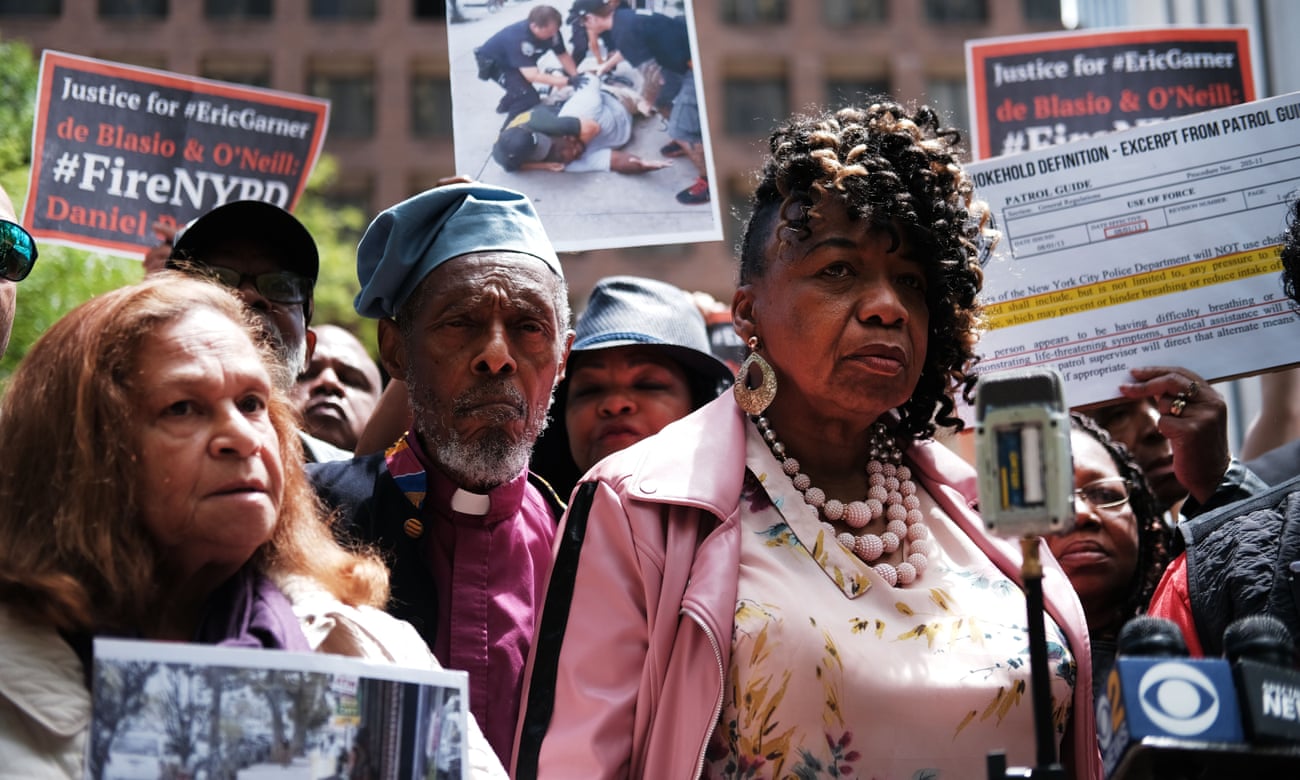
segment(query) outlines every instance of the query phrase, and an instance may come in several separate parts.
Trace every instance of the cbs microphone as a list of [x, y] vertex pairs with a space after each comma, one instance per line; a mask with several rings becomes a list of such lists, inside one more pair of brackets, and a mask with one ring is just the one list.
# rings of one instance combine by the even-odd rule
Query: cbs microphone
[[1223, 639], [1224, 654], [1231, 665], [1239, 696], [1243, 704], [1241, 712], [1246, 735], [1254, 744], [1300, 744], [1300, 671], [1295, 670], [1295, 649], [1290, 631], [1282, 621], [1272, 615], [1259, 614], [1238, 618], [1225, 629]]
[[1213, 745], [1236, 745], [1221, 752], [1221, 757], [1235, 762], [1245, 746], [1232, 670], [1224, 659], [1188, 659], [1185, 641], [1177, 624], [1162, 618], [1141, 615], [1125, 624], [1117, 639], [1117, 658], [1107, 680], [1106, 691], [1096, 702], [1097, 728], [1106, 778], [1130, 778], [1180, 777], [1183, 771], [1194, 777], [1227, 776], [1201, 774]]

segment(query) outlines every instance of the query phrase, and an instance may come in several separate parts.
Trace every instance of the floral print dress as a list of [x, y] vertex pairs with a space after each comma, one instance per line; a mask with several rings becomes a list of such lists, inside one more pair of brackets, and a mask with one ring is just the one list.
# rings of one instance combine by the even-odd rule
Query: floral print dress
[[[731, 654], [721, 714], [710, 742], [702, 776], [709, 778], [795, 778], [838, 777], [946, 780], [985, 777], [985, 756], [992, 750], [1004, 750], [1010, 766], [1033, 766], [1036, 757], [1025, 595], [1008, 579], [918, 485], [922, 511], [936, 547], [925, 572], [909, 586], [893, 588], [822, 529], [817, 512], [807, 505], [752, 426], [747, 435], [747, 477], [742, 500], [740, 574]], [[1058, 755], [1073, 692], [1074, 661], [1064, 637], [1050, 616], [1045, 617]]]

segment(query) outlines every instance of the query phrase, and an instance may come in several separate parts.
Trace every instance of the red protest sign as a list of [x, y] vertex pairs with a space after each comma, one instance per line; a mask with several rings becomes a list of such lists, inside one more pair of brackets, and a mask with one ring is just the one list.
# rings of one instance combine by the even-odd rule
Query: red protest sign
[[157, 242], [152, 225], [178, 226], [219, 205], [236, 200], [260, 200], [293, 210], [323, 145], [329, 110], [329, 101], [48, 51], [42, 55], [33, 140], [33, 158], [23, 223], [37, 238], [135, 257]]
[[967, 73], [972, 122], [972, 152], [975, 160], [1045, 148], [1081, 138], [1254, 100], [1255, 92], [1249, 34], [1247, 27], [1117, 29], [1105, 32], [1073, 32], [968, 41], [966, 45]]

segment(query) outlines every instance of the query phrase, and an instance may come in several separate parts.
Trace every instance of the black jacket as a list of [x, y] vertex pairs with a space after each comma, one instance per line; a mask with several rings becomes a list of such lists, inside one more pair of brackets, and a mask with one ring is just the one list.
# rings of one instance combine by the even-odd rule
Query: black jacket
[[[343, 461], [308, 464], [308, 474], [323, 502], [338, 513], [339, 520], [336, 529], [341, 538], [374, 545], [384, 557], [391, 570], [391, 595], [387, 611], [394, 616], [410, 622], [432, 649], [438, 622], [438, 599], [433, 577], [428, 569], [419, 537], [410, 535], [405, 531], [407, 520], [419, 520], [418, 511], [408, 500], [389, 473], [383, 452]], [[556, 521], [563, 515], [564, 506], [550, 486], [530, 473], [529, 480], [545, 498]]]
[[1221, 656], [1223, 631], [1230, 622], [1244, 615], [1268, 613], [1284, 621], [1296, 639], [1300, 639], [1300, 582], [1300, 478], [1291, 479], [1245, 501], [1214, 510], [1179, 524], [1176, 546], [1181, 542], [1186, 547], [1188, 587], [1197, 632], [1206, 655]]

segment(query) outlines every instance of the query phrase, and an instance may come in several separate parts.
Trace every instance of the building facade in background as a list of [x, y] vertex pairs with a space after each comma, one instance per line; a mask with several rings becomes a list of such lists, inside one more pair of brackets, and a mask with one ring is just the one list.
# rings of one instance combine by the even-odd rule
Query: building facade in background
[[1121, 27], [1145, 27], [1171, 25], [1243, 25], [1251, 27], [1258, 59], [1257, 90], [1261, 98], [1300, 91], [1300, 71], [1294, 67], [1294, 57], [1288, 57], [1300, 32], [1300, 5], [1291, 0], [1164, 0], [1160, 3], [1149, 0], [1064, 0], [1063, 14], [1069, 24], [1090, 28]]
[[[447, 11], [443, 0], [0, 0], [0, 38], [23, 40], [38, 53], [45, 48], [183, 73], [329, 98], [332, 106], [325, 153], [337, 159], [340, 175], [330, 195], [372, 214], [455, 173], [451, 133]], [[693, 0], [718, 184], [729, 199], [722, 206], [728, 232], [726, 241], [575, 253], [563, 258], [575, 301], [583, 299], [599, 277], [619, 273], [648, 275], [729, 301], [735, 283], [734, 247], [765, 135], [777, 119], [812, 106], [846, 102], [861, 94], [885, 91], [904, 101], [923, 100], [941, 108], [959, 128], [966, 125], [964, 42], [968, 39], [1061, 30], [1060, 0]], [[489, 14], [487, 0], [456, 0], [456, 11], [469, 18]], [[571, 0], [553, 2], [565, 14]]]

